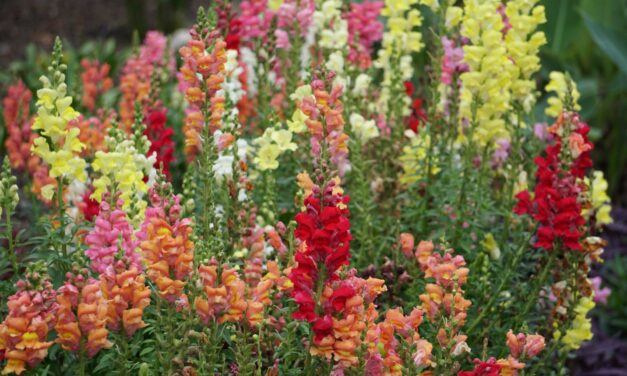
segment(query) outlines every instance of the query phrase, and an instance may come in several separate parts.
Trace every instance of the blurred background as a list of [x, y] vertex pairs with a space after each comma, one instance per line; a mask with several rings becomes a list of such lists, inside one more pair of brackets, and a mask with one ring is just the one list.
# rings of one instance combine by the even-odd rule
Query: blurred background
[[[610, 242], [605, 255], [606, 263], [593, 273], [603, 277], [603, 285], [613, 289], [606, 305], [598, 305], [594, 312], [595, 339], [583, 347], [570, 363], [571, 372], [576, 375], [599, 376], [627, 376], [627, 96], [627, 0], [541, 0], [546, 9], [547, 23], [542, 27], [549, 43], [542, 48], [542, 69], [538, 76], [538, 86], [543, 89], [552, 70], [567, 71], [576, 82], [581, 95], [582, 116], [592, 128], [591, 137], [596, 145], [593, 155], [596, 169], [602, 169], [609, 183], [609, 192], [612, 198], [614, 223], [608, 226], [604, 235]], [[0, 0], [0, 95], [4, 96], [8, 84], [20, 78], [31, 88], [37, 87], [38, 74], [47, 62], [44, 53], [49, 53], [55, 36], [60, 35], [65, 43], [66, 53], [75, 55], [77, 62], [82, 57], [96, 58], [110, 64], [114, 78], [129, 52], [134, 40], [138, 42], [148, 30], [156, 29], [169, 34], [185, 31], [194, 22], [197, 7], [210, 5], [208, 1], [194, 0]], [[538, 120], [543, 118], [543, 99], [536, 108]], [[0, 140], [4, 139], [3, 127], [0, 131]]]

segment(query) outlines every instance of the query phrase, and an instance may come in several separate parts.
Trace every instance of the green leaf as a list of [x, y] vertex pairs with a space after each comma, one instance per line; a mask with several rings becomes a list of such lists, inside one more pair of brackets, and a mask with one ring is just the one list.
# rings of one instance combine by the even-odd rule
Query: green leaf
[[582, 14], [583, 19], [586, 26], [596, 44], [599, 46], [618, 67], [622, 71], [627, 74], [627, 44], [624, 43], [623, 35], [617, 31], [607, 28], [603, 25], [595, 21], [586, 14]]

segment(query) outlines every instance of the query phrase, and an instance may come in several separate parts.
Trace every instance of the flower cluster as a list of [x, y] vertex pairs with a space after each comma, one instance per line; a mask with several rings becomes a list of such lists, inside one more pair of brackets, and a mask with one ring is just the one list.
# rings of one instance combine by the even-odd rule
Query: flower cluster
[[96, 107], [96, 103], [98, 96], [110, 89], [113, 85], [113, 81], [109, 76], [110, 66], [105, 63], [102, 64], [98, 61], [96, 61], [85, 59], [81, 60], [83, 71], [81, 74], [81, 79], [83, 87], [82, 105], [88, 110], [93, 112]]
[[0, 325], [0, 360], [6, 359], [7, 361], [1, 374], [8, 374], [12, 373], [21, 374], [25, 371], [26, 367], [33, 368], [47, 356], [48, 350], [54, 343], [48, 340], [48, 333], [52, 328], [57, 309], [56, 294], [48, 277], [34, 272], [27, 276], [29, 280], [21, 280], [17, 282], [18, 291], [7, 299], [8, 314]]
[[[68, 272], [68, 281], [58, 290], [57, 297], [58, 311], [56, 317], [55, 329], [58, 334], [56, 341], [64, 350], [75, 352], [86, 351], [88, 357], [94, 357], [100, 350], [112, 347], [112, 343], [108, 341], [107, 319], [108, 315], [108, 304], [101, 290], [101, 282], [81, 275], [72, 275]], [[85, 342], [83, 349], [81, 344]]]
[[193, 160], [202, 147], [202, 138], [205, 131], [205, 127], [209, 127], [209, 135], [221, 128], [225, 99], [221, 90], [225, 77], [225, 65], [227, 58], [225, 50], [227, 44], [214, 33], [208, 33], [202, 30], [193, 29], [190, 33], [192, 37], [188, 44], [180, 49], [180, 53], [183, 59], [183, 64], [178, 75], [179, 83], [179, 89], [185, 93], [185, 98], [189, 104], [185, 116], [184, 129], [186, 153], [188, 160]]
[[[67, 96], [67, 86], [65, 82], [64, 65], [59, 64], [61, 44], [58, 38], [55, 47], [56, 55], [53, 67], [53, 81], [44, 75], [40, 79], [44, 88], [37, 90], [37, 103], [38, 109], [37, 116], [31, 128], [40, 132], [40, 136], [33, 141], [32, 151], [44, 161], [50, 168], [49, 173], [50, 177], [82, 181], [86, 181], [86, 162], [78, 155], [84, 147], [78, 137], [80, 132], [78, 128], [69, 128], [68, 123], [80, 115], [71, 106], [73, 97]], [[53, 187], [47, 186], [43, 195], [49, 199], [53, 193]]]
[[145, 282], [145, 277], [139, 268], [123, 260], [119, 260], [109, 266], [101, 275], [102, 290], [104, 298], [108, 301], [107, 320], [107, 326], [114, 331], [124, 330], [128, 337], [132, 337], [137, 330], [146, 326], [146, 323], [142, 320], [144, 310], [150, 303], [150, 290]]
[[132, 238], [134, 237], [133, 230], [127, 219], [126, 212], [122, 210], [123, 204], [122, 200], [118, 198], [113, 209], [105, 199], [100, 204], [100, 208], [99, 213], [96, 218], [94, 228], [85, 236], [85, 242], [89, 247], [85, 252], [86, 256], [92, 261], [91, 268], [98, 273], [102, 273], [115, 264], [115, 260], [118, 254], [122, 254], [130, 260], [133, 266], [141, 270], [141, 262], [139, 253], [136, 252], [137, 242]]
[[592, 163], [589, 156], [592, 146], [587, 137], [589, 130], [587, 124], [581, 122], [577, 113], [563, 112], [549, 130], [555, 139], [554, 143], [546, 147], [546, 157], [539, 156], [534, 160], [538, 168], [536, 175], [538, 181], [536, 185], [533, 198], [527, 190], [517, 193], [518, 203], [514, 210], [518, 214], [530, 214], [539, 224], [537, 231], [537, 239], [534, 245], [536, 248], [553, 249], [556, 241], [560, 241], [565, 248], [577, 251], [582, 250], [580, 239], [582, 235], [582, 227], [585, 223], [579, 198], [581, 194], [585, 189], [585, 185], [579, 183], [578, 179], [582, 179], [586, 170]]
[[[324, 145], [327, 149], [332, 161], [337, 168], [341, 177], [350, 167], [348, 160], [348, 137], [344, 132], [343, 104], [340, 98], [343, 90], [341, 86], [334, 84], [330, 92], [326, 91], [324, 81], [317, 79], [312, 82], [310, 87], [304, 86], [302, 98], [297, 98], [297, 105], [303, 115], [307, 118], [304, 122], [311, 134], [311, 145], [313, 156], [319, 158], [322, 150], [322, 141], [325, 141]], [[331, 74], [326, 78], [331, 79], [335, 76]]]
[[18, 83], [8, 87], [6, 96], [3, 100], [3, 118], [7, 133], [7, 137], [5, 141], [5, 148], [12, 167], [17, 170], [25, 170], [32, 172], [38, 169], [40, 159], [36, 156], [31, 155], [31, 146], [36, 138], [35, 134], [31, 132], [31, 123], [29, 104], [31, 100], [32, 94], [20, 80]]
[[147, 34], [138, 54], [130, 58], [122, 69], [122, 74], [120, 80], [120, 88], [122, 95], [119, 107], [119, 112], [122, 129], [129, 131], [133, 123], [136, 103], [140, 103], [142, 107], [148, 104], [151, 100], [150, 95], [152, 90], [156, 90], [152, 86], [153, 75], [160, 73], [159, 69], [173, 70], [174, 65], [174, 58], [167, 49], [167, 38], [162, 34], [156, 31], [152, 31]]
[[194, 253], [194, 246], [190, 239], [191, 229], [191, 220], [187, 218], [180, 218], [181, 212], [180, 200], [179, 196], [161, 197], [155, 188], [151, 188], [149, 195], [152, 206], [146, 209], [145, 218], [140, 230], [136, 235], [139, 240], [144, 262], [146, 266], [148, 278], [155, 284], [161, 298], [172, 303], [176, 301], [185, 305], [188, 299], [183, 290], [186, 282], [191, 276]]
[[[350, 197], [334, 192], [335, 182], [331, 181], [325, 188], [323, 193], [318, 191], [318, 199], [315, 191], [305, 199], [305, 211], [297, 214], [296, 219], [298, 226], [295, 231], [295, 236], [301, 242], [295, 257], [297, 264], [292, 270], [289, 277], [294, 285], [292, 295], [300, 308], [292, 315], [295, 319], [311, 322], [316, 335], [313, 341], [317, 344], [330, 333], [331, 325], [331, 307], [327, 307], [324, 314], [318, 314], [316, 308], [327, 283], [338, 280], [340, 267], [348, 264], [350, 255], [349, 249], [351, 238], [347, 204]], [[342, 294], [354, 293], [353, 289], [347, 287], [342, 289], [332, 290], [330, 300], [339, 299]]]

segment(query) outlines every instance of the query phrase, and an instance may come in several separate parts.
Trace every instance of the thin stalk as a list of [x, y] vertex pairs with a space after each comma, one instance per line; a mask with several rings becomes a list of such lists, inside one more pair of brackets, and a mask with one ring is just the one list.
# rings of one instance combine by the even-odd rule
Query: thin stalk
[[470, 325], [466, 332], [469, 336], [473, 331], [481, 322], [484, 318], [489, 312], [495, 303], [498, 297], [508, 283], [512, 272], [518, 264], [524, 252], [523, 251], [531, 238], [531, 234], [517, 249], [510, 265], [506, 269], [496, 290], [492, 294], [490, 300], [486, 304], [480, 313]]
[[18, 273], [18, 265], [17, 256], [15, 250], [13, 235], [13, 230], [11, 218], [11, 212], [5, 208], [6, 218], [7, 216], [6, 225], [6, 237], [8, 241], [9, 256], [11, 260], [13, 270], [15, 275], [19, 274]]

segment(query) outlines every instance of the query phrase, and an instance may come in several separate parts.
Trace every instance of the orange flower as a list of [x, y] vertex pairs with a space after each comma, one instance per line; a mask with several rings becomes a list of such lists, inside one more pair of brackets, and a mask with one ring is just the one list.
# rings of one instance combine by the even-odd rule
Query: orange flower
[[85, 282], [82, 276], [71, 276], [67, 283], [60, 288], [57, 298], [59, 309], [55, 328], [58, 334], [56, 341], [66, 350], [76, 352], [80, 350], [81, 337], [86, 338], [86, 349], [88, 357], [92, 357], [102, 349], [111, 347], [112, 343], [107, 340], [108, 332], [106, 328], [108, 313], [108, 303], [101, 289], [102, 281], [91, 279]]
[[[172, 303], [179, 299], [185, 300], [183, 290], [186, 284], [185, 280], [189, 278], [192, 272], [194, 252], [194, 245], [189, 238], [192, 231], [190, 220], [186, 219], [178, 220], [180, 209], [177, 197], [174, 197], [174, 203], [169, 207], [170, 215], [166, 216], [162, 209], [150, 208], [146, 210], [146, 218], [137, 236], [140, 241], [140, 245], [147, 268], [147, 277], [157, 285], [161, 297]], [[151, 189], [151, 196], [156, 195], [155, 190]], [[166, 203], [152, 203], [160, 206]], [[173, 221], [172, 225], [167, 221]]]
[[[30, 273], [26, 276], [30, 281], [21, 280], [17, 282], [18, 291], [13, 295], [9, 297], [7, 302], [8, 312], [4, 322], [0, 323], [0, 353], [8, 360], [1, 374], [15, 373], [20, 374], [25, 371], [27, 366], [33, 368], [47, 356], [48, 349], [53, 343], [46, 340], [57, 310], [55, 293], [50, 282], [47, 278], [36, 277]], [[33, 284], [39, 287], [33, 289]]]
[[101, 276], [102, 289], [104, 297], [108, 300], [107, 324], [110, 329], [116, 331], [120, 329], [120, 322], [122, 322], [124, 328], [127, 336], [131, 337], [137, 329], [142, 328], [146, 326], [142, 319], [143, 311], [150, 303], [150, 291], [145, 284], [145, 278], [135, 266], [130, 266], [129, 270], [122, 261], [118, 261], [115, 266], [109, 267]]

